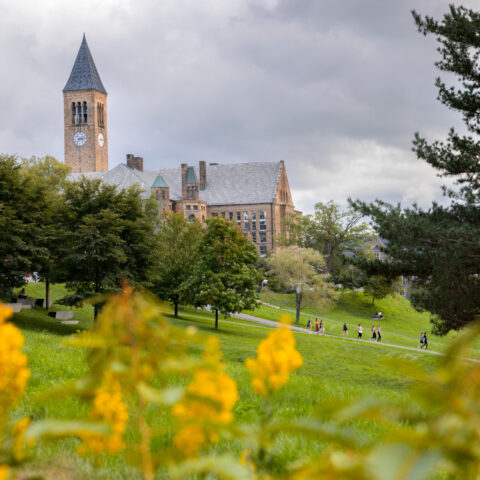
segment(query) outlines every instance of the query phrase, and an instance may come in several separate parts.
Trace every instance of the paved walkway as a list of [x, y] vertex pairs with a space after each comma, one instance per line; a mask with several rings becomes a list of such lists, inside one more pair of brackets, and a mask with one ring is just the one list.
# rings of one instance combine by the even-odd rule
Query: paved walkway
[[[328, 337], [361, 343], [366, 345], [375, 346], [391, 347], [406, 350], [426, 353], [434, 355], [445, 355], [444, 353], [436, 351], [421, 349], [393, 344], [372, 342], [372, 341], [365, 339], [361, 340], [353, 337], [326, 334], [321, 336]], [[240, 313], [234, 314], [230, 316], [240, 319], [273, 327], [278, 326], [279, 322], [278, 322], [261, 318], [247, 314]], [[294, 325], [291, 325], [291, 329], [297, 332], [312, 335], [318, 335], [315, 333], [305, 328]], [[477, 362], [477, 360], [470, 359], [473, 361]]]

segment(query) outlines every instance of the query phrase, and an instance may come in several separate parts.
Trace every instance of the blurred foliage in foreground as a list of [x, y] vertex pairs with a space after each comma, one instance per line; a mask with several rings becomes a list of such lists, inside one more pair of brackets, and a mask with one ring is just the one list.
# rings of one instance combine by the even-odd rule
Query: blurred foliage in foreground
[[[23, 339], [17, 328], [5, 321], [13, 312], [0, 305], [0, 480], [13, 479], [17, 467], [34, 457], [36, 444], [72, 436], [78, 439], [78, 453], [96, 461], [120, 454], [148, 480], [160, 476], [174, 479], [189, 478], [262, 479], [391, 480], [432, 478], [436, 471], [461, 480], [480, 479], [480, 371], [476, 362], [468, 360], [473, 340], [480, 334], [480, 326], [474, 327], [456, 339], [434, 373], [427, 374], [412, 362], [397, 360], [394, 366], [416, 380], [411, 394], [417, 405], [412, 409], [375, 399], [324, 406], [323, 420], [304, 418], [284, 420], [272, 409], [272, 399], [288, 389], [288, 377], [303, 364], [287, 318], [259, 344], [256, 358], [247, 359], [246, 365], [252, 375], [252, 390], [262, 398], [263, 406], [254, 423], [244, 424], [235, 421], [233, 409], [238, 399], [237, 383], [226, 373], [217, 337], [206, 337], [191, 327], [185, 329], [171, 325], [161, 314], [159, 304], [148, 295], [134, 292], [129, 287], [108, 301], [92, 330], [79, 333], [67, 340], [69, 344], [87, 351], [88, 373], [68, 386], [61, 386], [50, 394], [79, 397], [90, 405], [91, 420], [72, 419], [68, 421], [23, 419], [12, 426], [8, 414], [22, 395], [29, 376], [26, 356], [21, 352]], [[278, 438], [286, 436], [311, 437], [328, 446], [315, 457], [307, 456], [285, 465], [278, 461]], [[347, 425], [360, 419], [370, 419], [389, 426], [383, 441], [369, 443], [352, 435]], [[227, 454], [220, 454], [213, 446], [223, 440], [232, 445]], [[162, 418], [161, 422], [152, 426], [151, 418]]]

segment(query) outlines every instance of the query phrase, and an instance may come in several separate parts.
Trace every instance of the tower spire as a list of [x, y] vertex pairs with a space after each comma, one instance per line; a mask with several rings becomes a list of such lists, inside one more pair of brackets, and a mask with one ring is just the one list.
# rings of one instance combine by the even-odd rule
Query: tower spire
[[95, 65], [94, 61], [87, 43], [85, 33], [84, 33], [81, 45], [76, 58], [72, 71], [63, 91], [74, 91], [94, 89], [106, 94], [106, 90], [101, 80]]

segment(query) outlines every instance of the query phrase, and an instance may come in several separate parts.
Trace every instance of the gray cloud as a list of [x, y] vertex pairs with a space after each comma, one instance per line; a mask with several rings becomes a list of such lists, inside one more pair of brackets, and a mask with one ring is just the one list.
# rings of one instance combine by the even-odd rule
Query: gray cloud
[[344, 204], [348, 196], [366, 199], [381, 198], [394, 202], [427, 204], [440, 197], [440, 181], [429, 167], [416, 159], [410, 150], [413, 133], [418, 130], [433, 139], [444, 135], [451, 125], [461, 125], [458, 116], [438, 104], [434, 87], [436, 50], [435, 40], [418, 35], [409, 10], [440, 17], [448, 8], [448, 0], [347, 0], [335, 2], [316, 0], [137, 0], [86, 0], [80, 4], [49, 0], [40, 2], [0, 0], [0, 60], [2, 67], [0, 98], [0, 151], [26, 156], [51, 154], [63, 160], [63, 109], [62, 94], [84, 31], [108, 94], [109, 150], [111, 167], [123, 161], [129, 151], [144, 156], [146, 168], [175, 166], [204, 159], [211, 162], [272, 161], [284, 159], [297, 206], [308, 213], [315, 202], [333, 199]]

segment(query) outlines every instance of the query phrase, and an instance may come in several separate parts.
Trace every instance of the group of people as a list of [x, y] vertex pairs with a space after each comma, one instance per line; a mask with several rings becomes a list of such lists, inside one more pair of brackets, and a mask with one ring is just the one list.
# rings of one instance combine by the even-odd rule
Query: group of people
[[421, 332], [419, 341], [419, 345], [418, 348], [423, 348], [427, 349], [428, 348], [428, 344], [427, 333], [425, 332]]
[[[315, 331], [317, 334], [321, 334], [324, 335], [325, 333], [325, 329], [324, 327], [323, 320], [319, 320], [321, 321], [319, 322], [318, 318], [315, 318]], [[309, 316], [307, 323], [307, 327], [311, 332], [313, 327], [311, 318]]]
[[[372, 325], [371, 330], [372, 335], [371, 336], [370, 340], [374, 342], [381, 342], [382, 340], [382, 336], [381, 327], [379, 324], [376, 328], [375, 325]], [[363, 328], [361, 324], [359, 324], [358, 327], [358, 333], [357, 337], [358, 339], [362, 339], [363, 335]], [[344, 327], [345, 329], [345, 325], [344, 323]]]
[[[315, 318], [314, 324], [309, 316], [306, 326], [311, 332], [314, 326], [315, 330], [315, 333], [325, 335], [325, 331], [323, 319], [322, 318], [319, 322], [318, 318]], [[381, 342], [382, 336], [381, 331], [381, 327], [379, 324], [376, 328], [374, 324], [372, 327], [372, 332], [371, 341]], [[357, 338], [362, 340], [363, 333], [363, 329], [360, 323], [358, 326], [358, 334]], [[343, 336], [348, 336], [348, 328], [346, 322], [343, 325]]]

